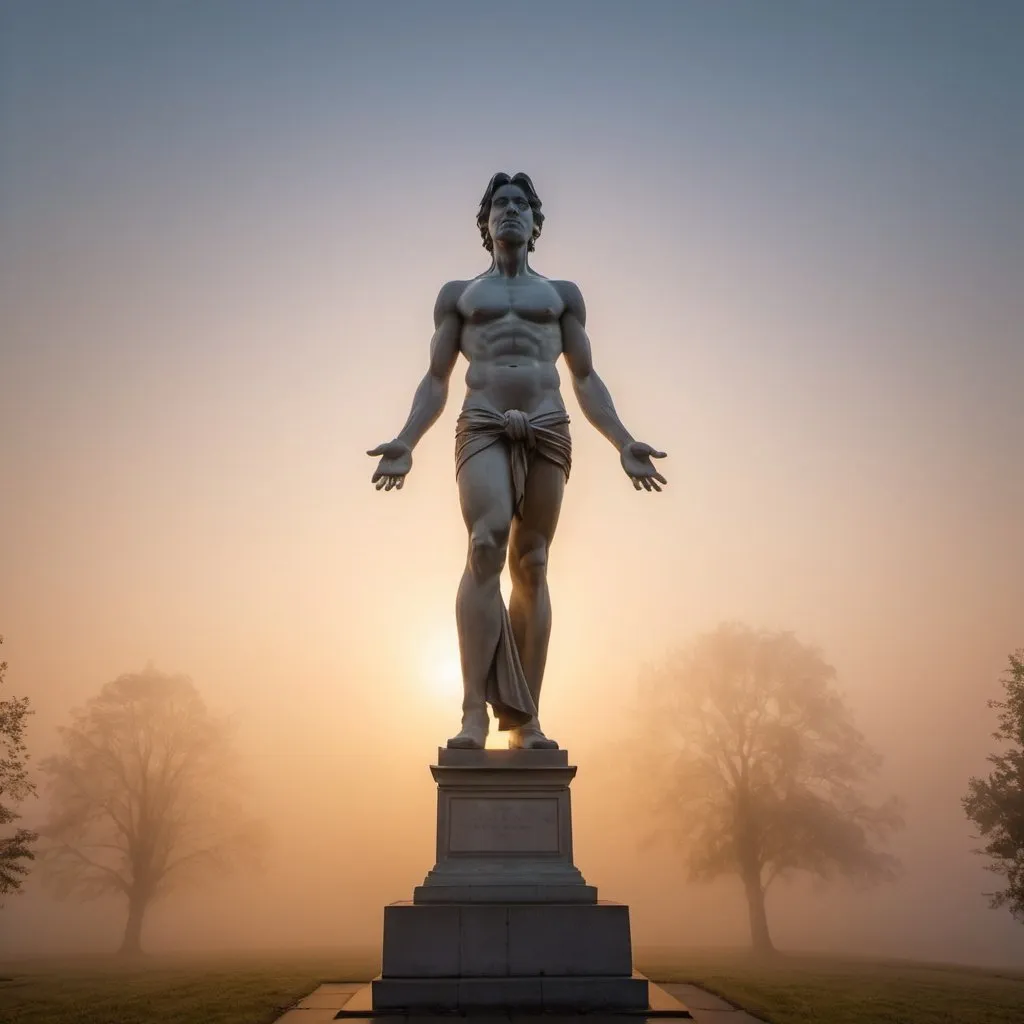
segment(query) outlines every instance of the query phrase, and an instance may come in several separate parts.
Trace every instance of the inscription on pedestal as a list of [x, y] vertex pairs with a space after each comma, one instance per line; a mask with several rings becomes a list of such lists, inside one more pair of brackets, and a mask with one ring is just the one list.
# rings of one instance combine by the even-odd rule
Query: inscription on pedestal
[[532, 853], [559, 854], [558, 803], [557, 798], [490, 798], [452, 797], [449, 806], [449, 852], [454, 854], [509, 853]]

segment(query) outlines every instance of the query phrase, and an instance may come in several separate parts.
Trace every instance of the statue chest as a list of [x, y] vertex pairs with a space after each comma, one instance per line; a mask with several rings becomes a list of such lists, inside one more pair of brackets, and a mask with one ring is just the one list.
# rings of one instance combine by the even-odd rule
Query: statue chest
[[464, 292], [459, 302], [460, 313], [468, 323], [483, 324], [511, 317], [538, 323], [556, 323], [564, 313], [564, 304], [558, 292], [548, 281], [542, 279], [510, 280], [492, 278], [475, 281]]

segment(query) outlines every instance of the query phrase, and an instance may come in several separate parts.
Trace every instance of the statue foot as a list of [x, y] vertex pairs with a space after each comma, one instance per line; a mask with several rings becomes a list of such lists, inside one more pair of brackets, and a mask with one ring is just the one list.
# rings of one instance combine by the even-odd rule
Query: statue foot
[[468, 712], [463, 715], [462, 729], [457, 735], [447, 740], [447, 747], [451, 749], [484, 749], [489, 728], [489, 720], [486, 710], [477, 712]]
[[509, 749], [523, 749], [527, 750], [548, 749], [559, 749], [556, 741], [545, 736], [538, 723], [534, 722], [510, 730]]

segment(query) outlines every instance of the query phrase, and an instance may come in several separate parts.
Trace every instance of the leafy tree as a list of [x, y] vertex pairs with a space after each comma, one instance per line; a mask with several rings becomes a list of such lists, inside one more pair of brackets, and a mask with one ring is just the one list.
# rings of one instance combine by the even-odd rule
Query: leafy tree
[[184, 676], [168, 676], [149, 669], [141, 673], [124, 675], [103, 687], [84, 707], [72, 711], [72, 725], [59, 730], [64, 752], [43, 762], [52, 812], [42, 831], [48, 843], [42, 858], [44, 878], [58, 896], [88, 899], [116, 893], [127, 901], [127, 918], [121, 953], [140, 953], [144, 917], [152, 903], [180, 886], [189, 885], [251, 858], [258, 852], [262, 835], [257, 824], [244, 813], [227, 722], [211, 716], [195, 686]]
[[902, 825], [898, 803], [892, 799], [873, 807], [862, 794], [862, 785], [881, 763], [854, 725], [842, 697], [833, 687], [834, 670], [815, 649], [800, 644], [791, 633], [769, 633], [730, 623], [701, 636], [640, 681], [639, 705], [643, 723], [640, 763], [659, 826], [652, 838], [671, 841], [681, 849], [692, 881], [707, 881], [731, 873], [742, 881], [748, 907], [751, 942], [757, 952], [773, 951], [764, 898], [773, 881], [803, 871], [826, 881], [841, 876], [864, 883], [894, 877], [899, 862], [871, 844]]
[[[25, 766], [28, 757], [24, 740], [25, 719], [32, 714], [28, 697], [0, 699], [0, 826], [10, 825], [21, 817], [13, 808], [36, 791]], [[33, 847], [37, 834], [24, 828], [18, 828], [10, 835], [0, 835], [0, 897], [19, 892], [29, 869], [26, 862], [34, 859]], [[7, 665], [6, 661], [0, 661], [0, 686], [3, 686]]]
[[989, 896], [992, 909], [1007, 906], [1016, 918], [1024, 921], [1024, 648], [1009, 656], [1009, 669], [1002, 678], [1005, 700], [988, 700], [987, 706], [998, 711], [998, 728], [991, 736], [1009, 747], [1004, 752], [991, 754], [986, 760], [994, 767], [986, 779], [970, 778], [968, 793], [961, 801], [967, 816], [987, 841], [986, 847], [975, 851], [992, 859], [987, 869], [1006, 878], [1006, 888]]

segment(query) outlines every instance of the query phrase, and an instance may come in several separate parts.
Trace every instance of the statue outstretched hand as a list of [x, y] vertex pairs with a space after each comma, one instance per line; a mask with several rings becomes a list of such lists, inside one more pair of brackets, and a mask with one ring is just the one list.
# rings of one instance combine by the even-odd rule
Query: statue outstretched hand
[[661, 485], [667, 485], [667, 479], [658, 472], [651, 461], [652, 458], [664, 458], [667, 454], [656, 450], [644, 442], [633, 441], [626, 444], [621, 449], [620, 458], [623, 469], [632, 481], [635, 489], [639, 491], [642, 487], [648, 491], [661, 491]]
[[401, 489], [412, 466], [412, 451], [408, 445], [398, 439], [382, 444], [366, 453], [372, 457], [380, 456], [380, 461], [371, 479], [377, 490]]

